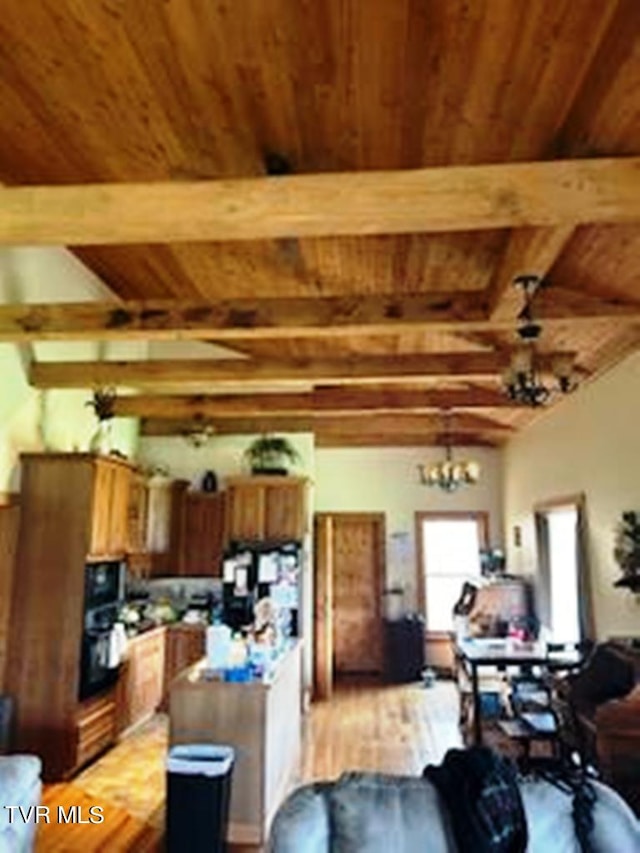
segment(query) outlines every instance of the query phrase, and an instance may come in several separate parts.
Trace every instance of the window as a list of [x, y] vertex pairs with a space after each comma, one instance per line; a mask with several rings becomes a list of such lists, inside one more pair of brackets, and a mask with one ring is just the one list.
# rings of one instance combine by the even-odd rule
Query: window
[[580, 630], [578, 606], [577, 543], [577, 511], [575, 507], [569, 507], [550, 512], [548, 518], [550, 577], [551, 629], [555, 642], [577, 642], [580, 638]]
[[584, 540], [585, 515], [583, 498], [561, 500], [535, 506], [536, 536], [538, 559], [538, 570], [536, 580], [536, 589], [540, 622], [552, 641], [564, 643], [582, 641], [591, 635], [591, 606]]
[[477, 582], [481, 579], [480, 560], [480, 549], [486, 546], [486, 535], [487, 519], [485, 514], [436, 515], [421, 513], [417, 515], [418, 531], [418, 557], [419, 561], [418, 582], [420, 586], [418, 596], [423, 603], [427, 631], [434, 632], [452, 631], [453, 625], [452, 613], [454, 605], [458, 599], [465, 581]]

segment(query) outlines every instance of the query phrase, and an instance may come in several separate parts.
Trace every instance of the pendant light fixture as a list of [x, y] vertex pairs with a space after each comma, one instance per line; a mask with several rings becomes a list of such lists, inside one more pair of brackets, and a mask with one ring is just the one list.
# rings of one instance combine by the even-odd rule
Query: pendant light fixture
[[420, 484], [432, 487], [437, 487], [447, 492], [454, 492], [464, 485], [472, 485], [478, 482], [480, 471], [480, 465], [475, 460], [454, 460], [453, 456], [451, 436], [451, 426], [452, 414], [449, 410], [442, 411], [443, 424], [443, 431], [445, 443], [445, 459], [430, 465], [418, 465]]
[[517, 330], [520, 343], [512, 354], [510, 363], [503, 375], [503, 388], [510, 400], [526, 406], [535, 407], [545, 406], [554, 393], [566, 394], [578, 387], [574, 374], [573, 356], [568, 354], [561, 354], [556, 357], [551, 366], [551, 373], [555, 381], [552, 385], [546, 384], [542, 377], [539, 362], [539, 354], [536, 348], [536, 343], [542, 331], [541, 325], [534, 320], [532, 304], [534, 295], [542, 283], [540, 277], [533, 275], [520, 275], [514, 281], [514, 286], [521, 288], [524, 299], [524, 304], [518, 318], [520, 324]]

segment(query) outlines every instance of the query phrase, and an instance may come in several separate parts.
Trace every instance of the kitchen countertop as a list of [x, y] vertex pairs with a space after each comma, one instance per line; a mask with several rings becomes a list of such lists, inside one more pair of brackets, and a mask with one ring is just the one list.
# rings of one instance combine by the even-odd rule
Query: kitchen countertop
[[127, 633], [127, 637], [130, 642], [139, 637], [146, 636], [155, 631], [162, 629], [168, 629], [174, 631], [182, 630], [189, 631], [203, 631], [209, 626], [204, 624], [194, 624], [182, 622], [171, 622], [158, 624], [152, 623], [136, 630], [131, 633]]

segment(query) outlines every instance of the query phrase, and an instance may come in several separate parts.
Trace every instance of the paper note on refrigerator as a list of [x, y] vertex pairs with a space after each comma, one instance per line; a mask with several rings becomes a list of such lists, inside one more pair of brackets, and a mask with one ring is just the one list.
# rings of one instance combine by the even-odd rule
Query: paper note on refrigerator
[[278, 558], [277, 554], [262, 554], [259, 556], [258, 567], [258, 583], [274, 583], [278, 578]]
[[231, 583], [235, 581], [235, 573], [236, 563], [234, 559], [227, 558], [223, 562], [223, 582], [227, 583]]

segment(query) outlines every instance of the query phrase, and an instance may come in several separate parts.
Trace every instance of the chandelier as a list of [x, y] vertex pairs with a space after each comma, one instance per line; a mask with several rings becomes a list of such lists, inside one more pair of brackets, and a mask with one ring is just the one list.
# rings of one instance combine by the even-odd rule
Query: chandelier
[[520, 275], [514, 281], [514, 285], [522, 289], [524, 300], [524, 305], [518, 317], [520, 325], [516, 331], [521, 343], [512, 354], [510, 363], [502, 377], [504, 391], [511, 400], [520, 404], [532, 407], [539, 407], [546, 404], [554, 392], [565, 394], [574, 390], [577, 386], [573, 371], [573, 356], [569, 354], [558, 354], [549, 367], [555, 383], [551, 386], [546, 385], [542, 377], [539, 354], [536, 349], [536, 343], [542, 331], [541, 325], [534, 320], [532, 308], [533, 297], [541, 283], [541, 279], [534, 275]]
[[196, 449], [204, 446], [215, 435], [216, 431], [215, 426], [200, 416], [194, 418], [193, 424], [182, 430], [182, 435], [189, 445]]
[[418, 465], [421, 484], [432, 487], [437, 487], [447, 492], [453, 492], [463, 485], [471, 485], [477, 483], [481, 469], [477, 462], [470, 460], [453, 460], [450, 430], [451, 413], [443, 412], [445, 451], [445, 459], [430, 465]]

